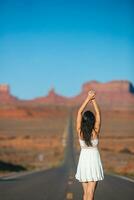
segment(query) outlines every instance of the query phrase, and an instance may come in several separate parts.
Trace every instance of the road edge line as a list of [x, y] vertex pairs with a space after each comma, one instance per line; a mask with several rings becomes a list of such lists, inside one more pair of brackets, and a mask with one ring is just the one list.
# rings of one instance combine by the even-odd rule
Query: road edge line
[[131, 182], [134, 183], [134, 180], [130, 178], [120, 175], [114, 174], [109, 172], [105, 172], [105, 174], [117, 177]]

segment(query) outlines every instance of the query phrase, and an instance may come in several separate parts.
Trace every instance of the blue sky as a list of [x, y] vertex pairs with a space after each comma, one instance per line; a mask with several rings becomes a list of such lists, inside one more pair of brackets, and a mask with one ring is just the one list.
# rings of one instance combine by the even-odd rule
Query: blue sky
[[12, 93], [22, 99], [30, 99], [39, 96], [47, 95], [51, 87], [55, 88], [56, 92], [65, 96], [72, 96], [76, 95], [80, 92], [82, 84], [88, 81], [95, 80], [102, 82], [114, 80], [128, 80], [134, 83], [134, 62], [133, 57], [134, 47], [133, 4], [131, 0], [96, 0], [92, 1], [88, 0], [69, 0], [65, 1], [61, 0], [48, 1], [34, 0], [0, 0], [0, 83], [8, 83], [11, 87]]

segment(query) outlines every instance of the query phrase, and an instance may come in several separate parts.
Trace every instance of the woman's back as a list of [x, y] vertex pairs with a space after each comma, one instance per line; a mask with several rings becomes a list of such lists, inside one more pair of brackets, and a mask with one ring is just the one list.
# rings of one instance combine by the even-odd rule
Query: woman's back
[[88, 147], [83, 139], [79, 139], [79, 141], [81, 148], [93, 148], [98, 146], [99, 139], [97, 138], [93, 139], [91, 139], [92, 147], [91, 145], [89, 146]]
[[[97, 147], [98, 146], [99, 140], [99, 135], [98, 137], [95, 131], [92, 132], [91, 140], [92, 146], [91, 145], [87, 146], [82, 136], [82, 138], [79, 138], [79, 141], [81, 148], [85, 148], [90, 147], [88, 148]], [[83, 134], [82, 133], [82, 135], [83, 135]]]

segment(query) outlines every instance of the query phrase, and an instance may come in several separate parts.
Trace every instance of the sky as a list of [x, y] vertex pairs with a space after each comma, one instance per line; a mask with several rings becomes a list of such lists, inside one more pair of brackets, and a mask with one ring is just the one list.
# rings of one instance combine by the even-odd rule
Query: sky
[[114, 80], [130, 80], [134, 85], [134, 62], [133, 58], [134, 48], [134, 18], [133, 14], [134, 8], [134, 4], [132, 0], [52, 0], [47, 1], [43, 0], [0, 0], [0, 84], [6, 83], [10, 85], [12, 94], [22, 99], [31, 99], [39, 96], [43, 96], [47, 95], [49, 90], [53, 87], [58, 94], [70, 97], [78, 94], [81, 90], [83, 83], [95, 80], [103, 83]]

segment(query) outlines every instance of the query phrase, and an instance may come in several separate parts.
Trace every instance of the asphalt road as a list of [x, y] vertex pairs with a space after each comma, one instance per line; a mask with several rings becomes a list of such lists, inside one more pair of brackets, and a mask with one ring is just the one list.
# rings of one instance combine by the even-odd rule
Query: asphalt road
[[[75, 153], [73, 147], [73, 136], [72, 121], [70, 117], [67, 129], [68, 131], [67, 145], [66, 146], [64, 161], [59, 167], [34, 173], [17, 176], [13, 176], [4, 178], [0, 178], [0, 200], [64, 200], [69, 199], [78, 200], [82, 200], [82, 192], [83, 192], [81, 184], [74, 177], [76, 171], [76, 167], [77, 163]], [[98, 183], [95, 196], [95, 200], [134, 200], [134, 183], [123, 179], [106, 174], [104, 174], [106, 178]]]

